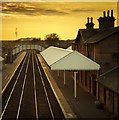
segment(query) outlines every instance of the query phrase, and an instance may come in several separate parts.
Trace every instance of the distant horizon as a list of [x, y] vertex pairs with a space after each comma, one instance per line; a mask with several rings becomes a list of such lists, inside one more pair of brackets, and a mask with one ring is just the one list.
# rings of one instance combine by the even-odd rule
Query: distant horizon
[[[65, 40], [63, 39], [59, 39], [59, 41], [66, 41], [71, 40], [72, 41], [76, 39], [69, 39]], [[0, 40], [1, 41], [18, 41], [20, 39], [16, 40]], [[40, 41], [46, 41], [44, 40], [40, 39], [42, 40]], [[30, 40], [29, 39], [29, 41], [30, 41]], [[23, 42], [24, 42], [24, 41], [23, 40]], [[25, 40], [25, 42], [26, 42], [26, 41]]]
[[[114, 11], [114, 16], [117, 20], [117, 2], [67, 2], [36, 2], [38, 3], [32, 2], [25, 2], [27, 3], [21, 2], [17, 2], [15, 3], [11, 2], [7, 3], [6, 2], [2, 3], [2, 41], [8, 41], [8, 40], [12, 41], [16, 40], [16, 36], [15, 32], [17, 27], [17, 39], [24, 38], [29, 38], [33, 37], [37, 38], [41, 38], [41, 40], [44, 40], [44, 37], [48, 34], [53, 33], [55, 33], [60, 36], [60, 40], [66, 40], [70, 39], [73, 40], [76, 38], [79, 29], [86, 29], [85, 25], [87, 22], [87, 17], [93, 17], [93, 21], [95, 25], [93, 29], [98, 29], [99, 27], [97, 19], [101, 16], [103, 16], [103, 11], [105, 11], [113, 9]], [[116, 28], [117, 26], [117, 21], [116, 19], [115, 26]]]

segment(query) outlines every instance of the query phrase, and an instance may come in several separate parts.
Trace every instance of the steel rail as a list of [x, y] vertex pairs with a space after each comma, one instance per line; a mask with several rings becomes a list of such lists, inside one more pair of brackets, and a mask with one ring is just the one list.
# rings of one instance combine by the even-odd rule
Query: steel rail
[[41, 79], [45, 93], [45, 94], [48, 104], [51, 114], [51, 115], [53, 119], [54, 120], [55, 119], [52, 108], [50, 102], [50, 100], [49, 100], [47, 91], [45, 85], [42, 75], [41, 71], [39, 67], [38, 61], [36, 57], [36, 54], [35, 57], [38, 68]]
[[35, 69], [34, 62], [34, 58], [33, 57], [34, 53], [32, 51], [32, 60], [33, 70], [33, 74], [34, 86], [34, 92], [35, 102], [35, 106], [36, 118], [38, 120], [38, 107], [37, 102], [36, 89], [36, 82], [35, 71], [34, 67]]
[[12, 89], [6, 103], [0, 118], [0, 120], [2, 120], [2, 118], [5, 112], [10, 100], [12, 95], [17, 83], [22, 70], [25, 63], [26, 59], [28, 55], [29, 54], [27, 54], [24, 60], [18, 75]]
[[[20, 65], [20, 64], [17, 67], [10, 78], [9, 78], [8, 82], [6, 84], [4, 87], [2, 91], [2, 95], [9, 84], [14, 75]], [[21, 61], [23, 60], [23, 59]], [[21, 63], [21, 62], [20, 62]], [[6, 79], [6, 78], [5, 79]]]
[[23, 83], [22, 90], [20, 98], [19, 105], [17, 113], [17, 118], [16, 119], [18, 120], [19, 118], [20, 110], [22, 102], [24, 90], [25, 85], [26, 81], [27, 73], [30, 59], [30, 55], [29, 53], [27, 65], [25, 72], [24, 80]]

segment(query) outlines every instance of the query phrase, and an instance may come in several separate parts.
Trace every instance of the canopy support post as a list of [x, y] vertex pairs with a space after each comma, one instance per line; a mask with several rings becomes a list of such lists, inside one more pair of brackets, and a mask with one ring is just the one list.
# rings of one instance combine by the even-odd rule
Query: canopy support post
[[66, 78], [65, 69], [64, 72], [64, 85], [66, 85]]
[[77, 96], [76, 93], [76, 76], [77, 72], [74, 72], [74, 96], [75, 100]]
[[98, 81], [96, 85], [97, 85], [97, 100], [99, 100], [99, 88]]

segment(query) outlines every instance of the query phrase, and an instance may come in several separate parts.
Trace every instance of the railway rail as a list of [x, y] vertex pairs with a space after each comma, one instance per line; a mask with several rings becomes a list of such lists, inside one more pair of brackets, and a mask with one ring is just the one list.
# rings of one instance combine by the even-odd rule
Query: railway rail
[[2, 106], [3, 110], [0, 119], [3, 120], [7, 118], [21, 119], [22, 118], [32, 118], [37, 120], [42, 118], [55, 119], [65, 119], [62, 111], [58, 103], [47, 79], [44, 72], [42, 67], [38, 59], [36, 52], [33, 50], [29, 50], [26, 54], [24, 58], [13, 77], [9, 83], [5, 88], [5, 89], [2, 93]]

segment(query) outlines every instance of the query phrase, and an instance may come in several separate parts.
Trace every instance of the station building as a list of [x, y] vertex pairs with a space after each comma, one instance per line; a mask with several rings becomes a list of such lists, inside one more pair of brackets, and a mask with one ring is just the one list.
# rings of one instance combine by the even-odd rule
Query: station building
[[86, 29], [79, 29], [77, 36], [75, 40], [75, 43], [72, 44], [72, 49], [81, 53], [94, 61], [99, 64], [100, 64], [101, 68], [99, 71], [78, 71], [77, 78], [77, 84], [79, 84], [81, 86], [92, 95], [96, 98], [103, 104], [104, 104], [105, 108], [116, 115], [118, 115], [119, 113], [119, 66], [119, 46], [118, 48], [119, 42], [119, 27], [114, 27], [115, 20], [116, 20], [114, 16], [113, 15], [113, 10], [109, 11], [108, 9], [107, 14], [104, 10], [103, 15], [103, 17], [100, 17], [98, 20], [99, 24], [99, 28], [98, 29], [94, 29], [94, 25], [92, 16], [90, 19], [88, 16], [87, 20]]

